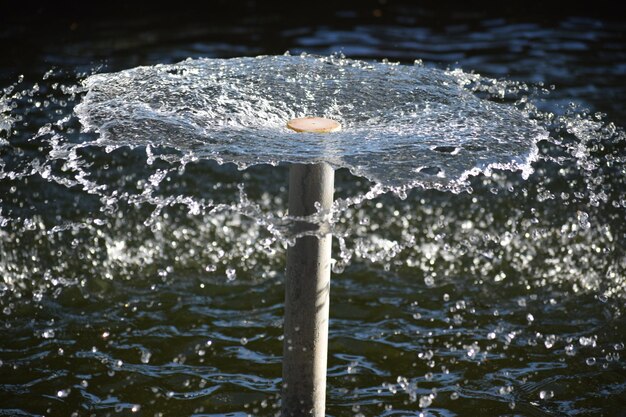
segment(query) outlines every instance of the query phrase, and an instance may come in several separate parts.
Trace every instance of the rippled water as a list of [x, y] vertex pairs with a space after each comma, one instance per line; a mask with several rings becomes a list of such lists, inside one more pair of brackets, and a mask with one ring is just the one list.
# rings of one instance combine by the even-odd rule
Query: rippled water
[[[597, 20], [564, 18], [549, 24], [488, 19], [471, 20], [466, 26], [427, 27], [398, 11], [396, 22], [358, 24], [338, 15], [336, 24], [282, 29], [281, 43], [251, 41], [242, 34], [263, 34], [264, 26], [239, 26], [212, 38], [207, 29], [156, 30], [149, 19], [114, 36], [126, 44], [106, 43], [110, 32], [95, 30], [86, 41], [49, 44], [44, 56], [33, 54], [31, 70], [7, 60], [0, 109], [0, 301], [2, 312], [0, 347], [0, 415], [275, 415], [279, 406], [287, 165], [254, 165], [242, 170], [183, 152], [172, 159], [172, 148], [101, 146], [95, 133], [83, 133], [73, 108], [86, 97], [82, 84], [99, 56], [107, 57], [111, 71], [177, 61], [189, 57], [311, 52], [325, 54], [340, 50], [350, 57], [424, 60], [427, 69], [457, 60], [464, 72], [448, 72], [446, 77], [469, 77], [475, 70], [483, 82], [465, 87], [494, 105], [521, 106], [550, 136], [537, 142], [537, 155], [526, 180], [521, 173], [498, 170], [470, 178], [461, 193], [419, 188], [384, 194], [374, 183], [382, 174], [360, 177], [337, 165], [337, 202], [331, 218], [335, 239], [331, 303], [328, 416], [420, 415], [447, 416], [498, 415], [545, 416], [574, 415], [620, 416], [625, 398], [624, 325], [626, 223], [624, 108], [618, 97], [624, 89], [625, 48], [619, 24]], [[135, 38], [135, 29], [155, 35]], [[20, 81], [14, 70], [26, 73]], [[49, 72], [50, 62], [61, 64]]]

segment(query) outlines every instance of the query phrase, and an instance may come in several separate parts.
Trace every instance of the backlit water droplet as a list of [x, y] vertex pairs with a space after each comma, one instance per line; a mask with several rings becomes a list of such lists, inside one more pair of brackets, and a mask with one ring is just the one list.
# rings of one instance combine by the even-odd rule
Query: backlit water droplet
[[148, 350], [142, 350], [141, 355], [141, 362], [145, 364], [149, 363], [150, 359], [152, 355]]
[[236, 279], [236, 270], [232, 268], [227, 268], [225, 272], [226, 272], [226, 274], [228, 281], [232, 281]]
[[55, 333], [54, 329], [45, 329], [41, 334], [42, 337], [46, 339], [54, 338], [55, 337]]
[[589, 217], [588, 213], [582, 211], [578, 211], [577, 213], [577, 217], [579, 226], [583, 229], [589, 229], [591, 226], [589, 221]]
[[64, 390], [59, 390], [57, 393], [57, 397], [61, 398], [65, 398], [68, 397], [71, 391], [71, 389], [62, 389]]
[[419, 399], [419, 406], [420, 408], [424, 408], [428, 407], [432, 404], [434, 397], [433, 393], [428, 395], [422, 396]]

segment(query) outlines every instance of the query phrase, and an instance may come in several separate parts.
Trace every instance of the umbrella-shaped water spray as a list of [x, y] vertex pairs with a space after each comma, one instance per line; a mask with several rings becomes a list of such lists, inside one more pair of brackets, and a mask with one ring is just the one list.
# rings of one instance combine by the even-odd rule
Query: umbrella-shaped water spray
[[283, 415], [324, 415], [330, 281], [332, 220], [334, 211], [342, 209], [333, 205], [334, 169], [345, 168], [374, 182], [374, 194], [393, 191], [401, 195], [414, 186], [459, 192], [467, 186], [469, 176], [489, 172], [494, 168], [520, 170], [527, 175], [537, 152], [536, 143], [548, 133], [517, 107], [480, 98], [465, 86], [473, 81], [467, 74], [444, 71], [422, 67], [358, 61], [337, 57], [277, 56], [253, 58], [188, 60], [177, 64], [136, 68], [118, 73], [94, 75], [86, 80], [87, 95], [76, 109], [84, 128], [100, 133], [99, 143], [103, 145], [151, 145], [238, 165], [241, 169], [254, 164], [291, 163], [289, 185], [289, 236], [295, 245], [288, 249], [284, 328]]

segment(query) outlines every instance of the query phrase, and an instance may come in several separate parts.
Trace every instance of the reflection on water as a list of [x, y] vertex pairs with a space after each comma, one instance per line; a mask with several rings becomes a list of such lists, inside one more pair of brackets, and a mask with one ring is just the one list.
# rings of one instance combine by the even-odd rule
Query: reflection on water
[[[177, 32], [146, 19], [113, 34], [97, 26], [89, 36], [65, 43], [52, 43], [27, 51], [21, 61], [3, 62], [0, 107], [0, 319], [0, 415], [275, 415], [279, 408], [284, 252], [283, 229], [285, 212], [287, 166], [255, 165], [241, 172], [234, 165], [193, 158], [168, 158], [169, 149], [97, 147], [94, 135], [82, 133], [72, 109], [84, 96], [77, 85], [103, 57], [109, 71], [180, 60], [188, 57], [310, 52], [327, 54], [341, 49], [350, 57], [399, 59], [408, 63], [421, 58], [427, 67], [444, 62], [491, 77], [544, 83], [550, 94], [505, 96], [505, 102], [524, 101], [551, 136], [537, 143], [539, 153], [528, 179], [506, 170], [470, 178], [471, 194], [415, 189], [402, 196], [377, 193], [374, 184], [341, 168], [337, 173], [337, 203], [331, 219], [335, 240], [331, 306], [328, 414], [333, 416], [424, 415], [444, 416], [499, 415], [621, 415], [624, 399], [625, 196], [625, 109], [620, 97], [624, 91], [624, 46], [621, 25], [600, 20], [567, 18], [551, 22], [510, 22], [505, 19], [470, 19], [466, 25], [425, 25], [411, 13], [380, 21], [338, 15], [332, 24], [282, 28], [280, 42], [269, 42], [270, 25], [231, 26], [224, 34], [198, 24]], [[496, 90], [509, 82], [492, 82]]]

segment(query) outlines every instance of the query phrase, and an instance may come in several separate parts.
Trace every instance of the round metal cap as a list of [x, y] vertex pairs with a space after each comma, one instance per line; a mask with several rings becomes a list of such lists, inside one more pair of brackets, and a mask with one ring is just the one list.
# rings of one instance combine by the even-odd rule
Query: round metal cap
[[308, 133], [326, 133], [340, 131], [341, 129], [341, 124], [334, 120], [317, 117], [306, 117], [304, 118], [298, 118], [290, 120], [287, 124], [288, 128], [297, 132]]

